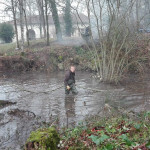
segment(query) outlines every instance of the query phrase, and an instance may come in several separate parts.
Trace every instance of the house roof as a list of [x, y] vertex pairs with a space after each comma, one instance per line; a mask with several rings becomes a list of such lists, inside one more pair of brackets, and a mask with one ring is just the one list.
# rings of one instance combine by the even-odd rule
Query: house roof
[[[82, 14], [76, 15], [78, 14], [74, 14], [70, 15], [72, 16], [72, 23], [74, 24], [78, 24], [76, 23], [81, 24], [88, 24], [88, 17], [85, 15], [81, 13]], [[35, 15], [30, 17], [29, 15], [27, 18], [28, 25], [39, 25], [40, 23], [40, 19], [39, 15]], [[55, 24], [54, 23], [52, 15], [49, 15], [48, 18], [49, 24], [51, 25]], [[60, 24], [64, 24], [64, 21], [63, 14], [60, 14], [59, 17]], [[7, 23], [13, 24], [13, 19], [12, 21], [8, 21]], [[18, 20], [17, 18], [17, 24], [21, 23], [20, 22], [19, 18]]]

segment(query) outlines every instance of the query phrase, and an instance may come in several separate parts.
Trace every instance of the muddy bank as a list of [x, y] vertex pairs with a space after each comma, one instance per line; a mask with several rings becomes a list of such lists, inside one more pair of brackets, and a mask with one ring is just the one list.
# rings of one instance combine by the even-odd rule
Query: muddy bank
[[[44, 41], [42, 42], [38, 41], [34, 41], [29, 47], [24, 46], [24, 51], [16, 50], [15, 50], [11, 46], [11, 48], [4, 51], [3, 51], [0, 46], [0, 71], [3, 72], [9, 72], [7, 71], [15, 72], [40, 71], [45, 71], [50, 72], [64, 70], [70, 66], [70, 64], [74, 64], [76, 65], [78, 70], [91, 71], [96, 71], [95, 64], [96, 63], [93, 57], [92, 52], [95, 53], [94, 50], [95, 51], [91, 44], [89, 43], [88, 47], [82, 39], [74, 39], [70, 38], [62, 41], [58, 43], [57, 41], [51, 41], [50, 46], [46, 46]], [[141, 41], [137, 41], [137, 43], [135, 47], [135, 50], [129, 55], [127, 64], [125, 64], [130, 66], [125, 70], [124, 69], [124, 73], [137, 73], [150, 70], [150, 60], [148, 56], [149, 56], [149, 45], [143, 40], [139, 40]], [[99, 44], [96, 44], [97, 49], [99, 54], [98, 53], [100, 60], [101, 58], [101, 49]], [[135, 61], [140, 63], [132, 63], [130, 62], [135, 59]], [[125, 54], [123, 53], [119, 56], [121, 60], [123, 55]], [[122, 49], [122, 52], [124, 52], [124, 49]]]
[[28, 49], [24, 51], [20, 52], [13, 56], [0, 56], [0, 68], [1, 72], [10, 72], [8, 71], [17, 72], [36, 71], [38, 71], [37, 70], [50, 72], [63, 70], [67, 69], [70, 65], [70, 64], [74, 64], [78, 66], [78, 70], [91, 70], [95, 71], [94, 63], [92, 66], [91, 60], [92, 62], [91, 57], [88, 51], [89, 50], [86, 50], [85, 46], [75, 47], [77, 46], [56, 46], [54, 47], [44, 47], [42, 50], [38, 51], [32, 51]]
[[2, 114], [0, 114], [0, 149], [3, 150], [19, 150], [23, 149], [23, 144], [26, 139], [27, 139], [29, 134], [34, 130], [41, 126], [42, 126], [42, 119], [36, 118], [33, 114], [33, 113], [28, 111], [16, 109], [13, 109], [9, 111]]

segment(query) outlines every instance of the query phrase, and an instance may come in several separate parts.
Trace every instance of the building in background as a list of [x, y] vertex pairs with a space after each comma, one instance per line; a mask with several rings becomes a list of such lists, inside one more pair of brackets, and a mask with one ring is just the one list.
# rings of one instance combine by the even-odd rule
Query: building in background
[[[81, 35], [81, 31], [89, 25], [88, 17], [87, 16], [83, 14], [75, 15], [72, 14], [72, 27], [73, 25], [72, 33], [71, 37], [80, 37]], [[38, 15], [34, 15], [36, 16], [27, 17], [28, 28], [29, 32], [29, 39], [31, 40], [35, 39], [39, 39], [41, 38], [40, 31], [40, 20]], [[49, 28], [50, 38], [56, 39], [54, 38], [56, 38], [54, 22], [52, 17], [50, 14], [48, 18], [49, 24]], [[65, 35], [65, 24], [64, 20], [63, 15], [59, 15], [59, 20], [60, 22], [63, 35], [64, 37]], [[19, 20], [17, 20], [17, 24], [19, 40], [21, 40], [21, 33], [20, 24]], [[27, 31], [24, 23], [24, 35], [26, 41], [26, 39]], [[8, 21], [7, 23], [14, 25], [13, 19], [12, 21]], [[17, 40], [14, 38], [13, 42], [14, 42]], [[42, 30], [42, 35], [44, 35], [43, 31]]]

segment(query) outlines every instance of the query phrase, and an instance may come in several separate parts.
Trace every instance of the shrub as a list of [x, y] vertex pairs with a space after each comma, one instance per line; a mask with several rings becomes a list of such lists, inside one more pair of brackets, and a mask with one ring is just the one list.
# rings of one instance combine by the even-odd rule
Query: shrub
[[30, 136], [27, 141], [26, 148], [24, 149], [35, 149], [50, 150], [56, 150], [57, 148], [58, 143], [59, 145], [59, 140], [60, 140], [57, 132], [55, 128], [51, 127], [53, 128], [38, 129], [37, 131], [32, 132]]
[[14, 30], [12, 25], [11, 24], [3, 23], [1, 24], [0, 25], [0, 37], [4, 42], [8, 43], [12, 42], [12, 40], [14, 36]]

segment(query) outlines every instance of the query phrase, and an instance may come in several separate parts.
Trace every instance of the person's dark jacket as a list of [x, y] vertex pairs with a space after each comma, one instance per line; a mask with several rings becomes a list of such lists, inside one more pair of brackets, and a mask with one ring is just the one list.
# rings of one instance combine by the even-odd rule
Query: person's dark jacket
[[70, 70], [66, 72], [65, 77], [65, 78], [64, 82], [65, 86], [70, 85], [74, 83], [75, 83], [75, 73], [70, 71]]

